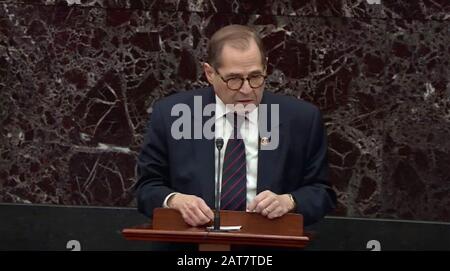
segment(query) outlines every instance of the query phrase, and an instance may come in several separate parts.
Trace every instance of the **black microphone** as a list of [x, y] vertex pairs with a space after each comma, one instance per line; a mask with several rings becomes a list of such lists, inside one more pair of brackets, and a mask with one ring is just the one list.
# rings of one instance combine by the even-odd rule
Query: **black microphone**
[[221, 187], [220, 183], [221, 177], [221, 158], [220, 160], [221, 154], [221, 148], [222, 150], [224, 144], [224, 140], [221, 138], [217, 138], [215, 141], [216, 147], [218, 150], [218, 156], [217, 173], [217, 177], [215, 187], [215, 203], [214, 224], [214, 231], [220, 231], [220, 200], [221, 194], [220, 196], [221, 191]]

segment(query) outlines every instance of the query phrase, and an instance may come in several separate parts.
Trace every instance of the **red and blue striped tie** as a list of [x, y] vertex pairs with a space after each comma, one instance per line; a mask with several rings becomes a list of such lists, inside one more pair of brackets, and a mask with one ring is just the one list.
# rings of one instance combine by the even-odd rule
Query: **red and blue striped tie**
[[245, 146], [244, 142], [240, 135], [240, 126], [246, 118], [235, 113], [229, 117], [234, 119], [233, 124], [233, 133], [228, 141], [224, 156], [222, 178], [221, 201], [221, 209], [228, 210], [235, 210], [244, 211], [246, 208], [246, 194], [247, 178]]

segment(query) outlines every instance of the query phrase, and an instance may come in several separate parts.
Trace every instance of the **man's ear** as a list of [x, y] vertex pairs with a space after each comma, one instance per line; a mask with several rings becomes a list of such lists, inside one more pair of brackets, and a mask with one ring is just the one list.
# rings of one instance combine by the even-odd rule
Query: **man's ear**
[[210, 84], [213, 84], [213, 81], [215, 73], [213, 68], [208, 63], [204, 62], [203, 65], [205, 75], [207, 79]]

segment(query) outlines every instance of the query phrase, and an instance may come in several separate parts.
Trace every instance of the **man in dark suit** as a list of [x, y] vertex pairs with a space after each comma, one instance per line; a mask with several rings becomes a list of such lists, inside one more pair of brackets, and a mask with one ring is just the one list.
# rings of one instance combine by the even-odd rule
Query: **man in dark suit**
[[[155, 103], [138, 162], [137, 198], [139, 211], [150, 217], [155, 207], [170, 207], [179, 211], [187, 224], [194, 226], [206, 224], [213, 219], [216, 167], [219, 158], [222, 163], [221, 206], [226, 209], [256, 212], [271, 219], [282, 216], [290, 211], [303, 214], [305, 225], [315, 223], [335, 207], [336, 198], [328, 179], [327, 146], [326, 135], [319, 110], [311, 104], [291, 97], [277, 95], [264, 90], [267, 67], [267, 59], [260, 39], [253, 29], [238, 25], [230, 25], [219, 30], [211, 38], [208, 49], [208, 62], [203, 64], [205, 75], [212, 87], [175, 94]], [[215, 138], [224, 138], [224, 150], [219, 154], [215, 144]], [[212, 131], [212, 136], [207, 134], [208, 129]]]

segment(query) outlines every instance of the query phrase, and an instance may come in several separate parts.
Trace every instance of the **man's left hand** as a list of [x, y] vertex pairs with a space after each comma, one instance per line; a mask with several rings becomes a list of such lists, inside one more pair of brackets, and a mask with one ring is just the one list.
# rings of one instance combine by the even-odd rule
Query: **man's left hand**
[[274, 193], [268, 190], [266, 190], [257, 195], [254, 199], [249, 205], [246, 211], [252, 212], [256, 212], [270, 219], [280, 217], [294, 209], [295, 205], [290, 198], [288, 194], [284, 194], [280, 195]]

